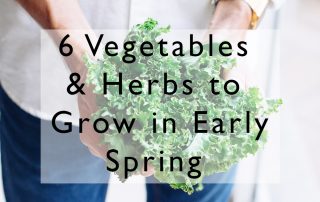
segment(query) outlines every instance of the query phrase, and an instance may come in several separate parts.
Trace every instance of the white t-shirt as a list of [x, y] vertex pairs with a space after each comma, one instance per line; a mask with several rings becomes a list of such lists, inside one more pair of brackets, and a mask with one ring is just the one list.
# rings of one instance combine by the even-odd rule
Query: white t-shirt
[[[46, 117], [40, 109], [40, 27], [20, 5], [12, 0], [0, 0], [0, 81], [2, 86], [13, 101], [17, 103], [24, 110], [34, 115], [42, 118]], [[211, 0], [164, 0], [160, 1], [152, 0], [85, 0], [81, 0], [80, 4], [83, 11], [93, 29], [128, 29], [133, 25], [144, 21], [149, 17], [156, 19], [164, 25], [170, 24], [173, 29], [206, 29], [210, 20], [214, 9], [214, 5]], [[46, 81], [49, 82], [54, 82], [58, 85], [58, 81]]]

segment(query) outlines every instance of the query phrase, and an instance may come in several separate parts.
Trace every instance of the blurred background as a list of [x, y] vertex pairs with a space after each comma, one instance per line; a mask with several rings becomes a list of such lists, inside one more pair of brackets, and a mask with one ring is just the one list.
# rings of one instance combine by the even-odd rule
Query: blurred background
[[[280, 65], [268, 64], [274, 68], [266, 72], [267, 83], [266, 88], [267, 95], [274, 95], [279, 93], [284, 102], [281, 112], [281, 124], [279, 133], [281, 142], [279, 152], [270, 159], [270, 154], [260, 153], [256, 158], [250, 159], [239, 166], [238, 177], [245, 176], [251, 176], [255, 182], [260, 182], [259, 178], [265, 178], [268, 169], [273, 166], [267, 163], [278, 157], [280, 164], [280, 173], [278, 182], [272, 183], [261, 183], [247, 184], [237, 183], [233, 191], [233, 201], [238, 202], [248, 201], [259, 202], [302, 201], [315, 202], [320, 201], [320, 159], [318, 155], [320, 151], [320, 119], [320, 20], [320, 0], [290, 0], [283, 4], [279, 10], [268, 10], [264, 20], [259, 29], [278, 29], [278, 36], [280, 52], [272, 55], [269, 57], [279, 57]], [[114, 183], [110, 184], [107, 199], [110, 202], [135, 200], [136, 202], [145, 201], [145, 188], [143, 184], [143, 179], [138, 179], [142, 183], [134, 184], [120, 184]], [[3, 191], [0, 191], [0, 201], [4, 201]], [[279, 77], [280, 85], [275, 84], [275, 77]], [[2, 190], [2, 183], [0, 183], [0, 190]], [[272, 47], [271, 43], [270, 48], [273, 53]], [[116, 181], [113, 177], [112, 181]]]

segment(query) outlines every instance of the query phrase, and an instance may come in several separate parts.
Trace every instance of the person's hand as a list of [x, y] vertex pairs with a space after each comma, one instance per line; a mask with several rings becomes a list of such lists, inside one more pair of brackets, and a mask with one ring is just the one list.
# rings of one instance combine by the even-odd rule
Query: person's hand
[[252, 16], [252, 11], [249, 5], [243, 0], [219, 0], [216, 6], [215, 11], [209, 25], [209, 29], [234, 30], [248, 29], [250, 26], [250, 24]]
[[238, 63], [237, 64], [234, 68], [226, 70], [225, 68], [222, 73], [222, 78], [226, 80], [235, 80], [239, 84], [240, 88], [241, 89], [245, 90], [255, 85], [253, 81], [252, 73], [248, 67], [246, 63], [240, 63], [242, 62]]
[[[80, 135], [80, 139], [83, 144], [88, 147], [89, 151], [94, 155], [104, 160], [106, 160], [106, 155], [107, 149], [105, 145], [101, 144], [101, 135], [95, 132], [94, 128], [93, 130], [92, 122], [87, 122], [83, 124], [83, 130], [81, 134]], [[79, 96], [78, 94], [78, 105], [79, 113], [81, 118], [89, 118], [91, 117], [93, 113], [97, 111], [96, 100], [96, 95], [92, 92], [93, 88], [92, 86], [84, 86], [83, 90], [85, 94], [85, 95], [80, 94]]]
[[[86, 33], [89, 34], [94, 35], [77, 0], [70, 0], [66, 1], [60, 0], [34, 1], [24, 0], [18, 0], [18, 2], [39, 24], [42, 28], [51, 30], [49, 33], [58, 46], [64, 36], [74, 30], [87, 30]], [[74, 52], [72, 56], [65, 58], [65, 60], [71, 72], [77, 72], [82, 76], [83, 82], [85, 79], [86, 69], [82, 61], [84, 53], [90, 53], [84, 45], [83, 47], [83, 39], [78, 39], [79, 33], [74, 35], [69, 43], [74, 47]], [[101, 144], [101, 136], [94, 131], [91, 123], [85, 123], [83, 126], [83, 130], [80, 136], [82, 143], [87, 146], [91, 153], [96, 156], [105, 160], [107, 149], [105, 145]], [[92, 113], [97, 110], [96, 101], [96, 96], [92, 93], [92, 86], [86, 86], [82, 89], [85, 93], [85, 95], [78, 95], [78, 107], [81, 118], [90, 118]], [[148, 165], [148, 172], [141, 171], [141, 174], [145, 176], [149, 176], [153, 174], [154, 170], [152, 166]]]
[[[223, 39], [231, 42], [234, 41], [236, 42], [244, 39], [246, 34], [246, 30], [249, 28], [252, 15], [252, 11], [248, 4], [242, 0], [220, 0], [216, 6], [215, 12], [209, 26], [208, 33], [216, 37], [220, 38], [219, 35], [221, 35]], [[251, 82], [247, 67], [242, 63], [238, 63], [237, 66], [231, 69], [227, 70], [224, 69], [222, 73], [222, 77], [227, 80], [233, 79], [237, 81], [242, 89], [247, 89]]]
[[[81, 134], [80, 135], [80, 139], [83, 144], [88, 147], [89, 150], [93, 155], [98, 157], [106, 161], [106, 157], [107, 149], [106, 145], [102, 144], [102, 140], [100, 139], [103, 137], [94, 130], [91, 122], [87, 122], [83, 124], [83, 130]], [[81, 119], [82, 118], [90, 118], [93, 113], [97, 111], [96, 99], [96, 95], [93, 92], [93, 86], [86, 86], [88, 85], [84, 86], [82, 90], [84, 91], [85, 95], [79, 94], [78, 97], [78, 106]], [[154, 174], [154, 168], [152, 165], [148, 164], [147, 171], [142, 170], [137, 172], [137, 174], [141, 174], [141, 175], [146, 177], [150, 176]], [[84, 72], [82, 77], [85, 77], [86, 72]]]

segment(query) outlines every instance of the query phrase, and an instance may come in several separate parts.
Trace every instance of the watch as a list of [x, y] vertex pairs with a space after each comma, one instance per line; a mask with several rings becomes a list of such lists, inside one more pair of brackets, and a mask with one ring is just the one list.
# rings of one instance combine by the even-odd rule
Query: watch
[[268, 5], [269, 1], [270, 0], [243, 0], [251, 7], [252, 11], [252, 16], [250, 26], [252, 29], [256, 28], [258, 24], [261, 17], [263, 16], [264, 12]]

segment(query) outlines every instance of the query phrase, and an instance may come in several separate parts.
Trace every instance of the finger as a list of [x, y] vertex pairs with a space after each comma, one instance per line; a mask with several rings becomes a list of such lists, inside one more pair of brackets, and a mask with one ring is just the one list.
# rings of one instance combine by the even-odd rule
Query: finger
[[238, 67], [236, 67], [232, 69], [224, 69], [223, 72], [222, 77], [226, 80], [236, 80], [239, 85], [240, 89], [246, 89], [247, 85], [246, 84], [246, 75], [245, 71], [239, 71], [241, 70], [236, 68]]
[[89, 147], [87, 147], [91, 154], [95, 156], [100, 158], [99, 153], [95, 150]]
[[90, 147], [89, 145], [88, 150], [89, 150], [91, 154], [104, 160], [106, 160], [106, 156], [107, 150], [105, 147]]
[[103, 159], [104, 161], [106, 157], [106, 155], [107, 150], [106, 146], [101, 144], [101, 139], [99, 135], [94, 133], [81, 133], [80, 135], [80, 139], [83, 144], [88, 147], [89, 150], [93, 155]]
[[142, 176], [147, 177], [152, 176], [154, 174], [155, 170], [153, 166], [149, 164], [148, 163], [147, 170], [146, 172], [144, 169], [142, 169], [141, 174]]
[[94, 133], [94, 132], [86, 130], [86, 131], [83, 132], [85, 133], [81, 133], [80, 136], [80, 140], [84, 145], [89, 147], [90, 145], [90, 147], [99, 146], [99, 145], [101, 141], [101, 139], [98, 134]]

